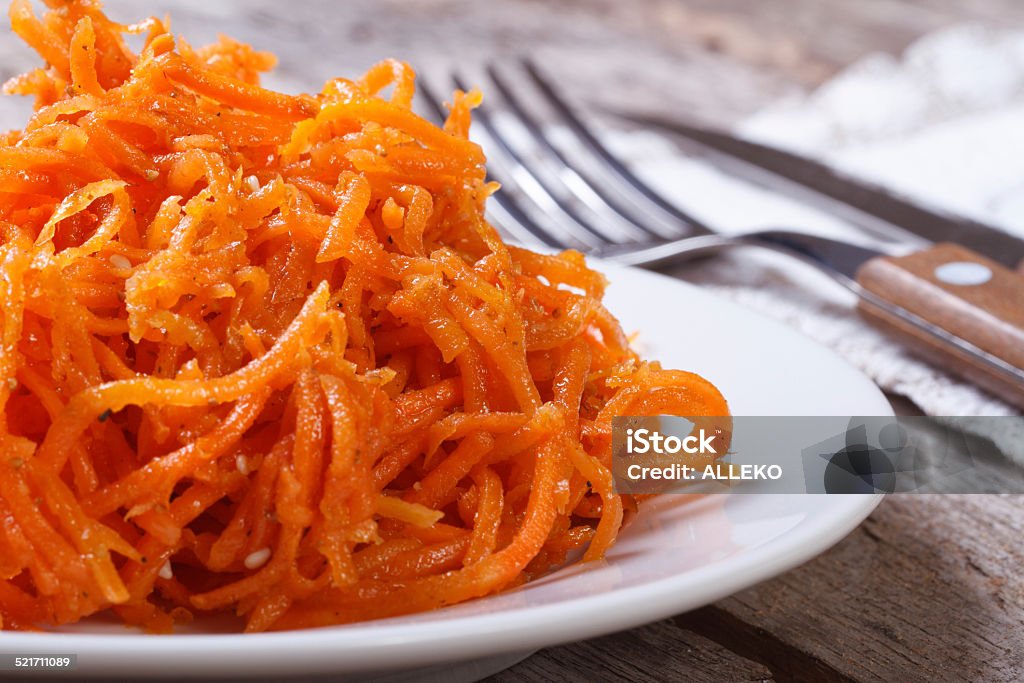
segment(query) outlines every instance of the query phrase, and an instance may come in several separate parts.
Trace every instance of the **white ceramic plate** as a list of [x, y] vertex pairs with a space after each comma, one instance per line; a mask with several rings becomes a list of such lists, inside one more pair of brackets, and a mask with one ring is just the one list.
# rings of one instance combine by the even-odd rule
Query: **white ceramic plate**
[[[292, 632], [245, 635], [195, 632], [170, 636], [141, 635], [112, 624], [79, 625], [63, 633], [32, 634], [0, 632], [0, 653], [76, 653], [78, 668], [68, 674], [136, 679], [146, 677], [280, 677], [332, 673], [331, 681], [351, 677], [475, 679], [509, 665], [538, 648], [621, 630], [705, 605], [787, 570], [819, 554], [851, 531], [880, 501], [876, 496], [717, 495], [696, 499], [667, 495], [647, 503], [603, 562], [571, 567], [511, 592], [434, 612], [355, 625]], [[612, 283], [607, 306], [620, 317], [627, 331], [637, 330], [643, 354], [673, 367], [697, 371], [715, 382], [725, 394], [735, 415], [891, 415], [890, 405], [874, 384], [831, 352], [786, 327], [674, 279], [639, 270], [603, 265]]]

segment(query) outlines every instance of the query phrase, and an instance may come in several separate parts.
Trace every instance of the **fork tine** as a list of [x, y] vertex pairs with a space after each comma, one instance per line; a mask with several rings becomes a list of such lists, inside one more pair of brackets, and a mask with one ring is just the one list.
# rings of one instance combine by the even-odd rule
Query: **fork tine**
[[542, 75], [532, 60], [527, 58], [522, 60], [523, 67], [539, 91], [552, 108], [585, 146], [612, 171], [643, 197], [671, 218], [689, 227], [692, 233], [707, 233], [712, 232], [706, 225], [669, 202], [638, 177], [601, 143], [593, 132], [573, 111]]
[[508, 200], [499, 194], [491, 197], [487, 209], [493, 223], [507, 232], [515, 239], [523, 244], [539, 243], [548, 247], [562, 249], [568, 246], [565, 242], [557, 238], [539, 225], [531, 218], [514, 202]]
[[486, 72], [504, 101], [520, 123], [554, 160], [559, 164], [561, 172], [569, 178], [563, 181], [570, 191], [596, 214], [620, 221], [626, 229], [629, 239], [662, 239], [665, 235], [649, 227], [649, 218], [637, 218], [619, 202], [610, 197], [607, 188], [600, 187], [600, 182], [578, 165], [553, 142], [547, 129], [539, 123], [537, 118], [530, 113], [494, 63], [486, 65]]
[[[525, 244], [539, 242], [546, 246], [559, 248], [566, 246], [538, 225], [513, 202], [506, 201], [500, 193], [492, 197], [488, 205], [488, 212], [492, 214], [493, 222], [517, 240]], [[431, 86], [421, 78], [417, 88], [419, 93], [433, 111], [439, 121], [443, 121], [445, 117], [444, 105]]]
[[[490, 143], [488, 150], [492, 168], [505, 174], [519, 191], [533, 203], [545, 216], [544, 224], [553, 223], [557, 224], [561, 232], [568, 236], [573, 242], [595, 248], [608, 243], [611, 239], [580, 215], [576, 209], [557, 195], [531, 165], [506, 138], [497, 127], [486, 110], [482, 108], [475, 111], [475, 120], [480, 126], [479, 130]], [[466, 86], [457, 74], [453, 74], [453, 80], [457, 88], [466, 91]], [[502, 199], [509, 203], [515, 200], [508, 193], [503, 193]]]
[[441, 100], [435, 93], [429, 84], [421, 77], [417, 79], [416, 90], [417, 94], [421, 96], [422, 100], [426, 101], [435, 116], [434, 122], [439, 124], [443, 123], [445, 116], [444, 107]]

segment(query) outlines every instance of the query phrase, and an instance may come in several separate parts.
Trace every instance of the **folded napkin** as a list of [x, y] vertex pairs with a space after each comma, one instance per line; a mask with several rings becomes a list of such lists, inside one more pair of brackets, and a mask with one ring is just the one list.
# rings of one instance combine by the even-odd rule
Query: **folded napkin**
[[[812, 93], [778, 102], [740, 124], [736, 132], [746, 137], [821, 159], [851, 174], [879, 183], [918, 201], [978, 219], [1024, 236], [1024, 33], [967, 25], [944, 30], [918, 40], [899, 58], [876, 54], [858, 61]], [[925, 414], [942, 416], [1020, 415], [1015, 409], [971, 385], [915, 358], [901, 345], [865, 324], [853, 310], [854, 297], [809, 268], [778, 255], [742, 250], [678, 268], [677, 274], [744, 305], [777, 318], [836, 350], [886, 390], [910, 398]], [[728, 233], [773, 226], [811, 231], [869, 243], [872, 239], [838, 218], [729, 177], [700, 162], [682, 155], [673, 144], [649, 132], [614, 134], [608, 142], [647, 180], [698, 218]], [[1007, 420], [1002, 431], [988, 434], [1007, 455], [1024, 464], [1024, 439], [1019, 420]]]

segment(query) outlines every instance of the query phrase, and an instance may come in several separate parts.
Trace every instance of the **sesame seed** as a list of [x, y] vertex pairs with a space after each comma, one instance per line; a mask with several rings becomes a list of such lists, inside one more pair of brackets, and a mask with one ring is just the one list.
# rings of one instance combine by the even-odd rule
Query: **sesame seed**
[[239, 472], [244, 475], [248, 475], [251, 472], [248, 460], [244, 455], [240, 454], [236, 456], [236, 466]]
[[173, 573], [171, 564], [168, 559], [161, 567], [158, 572], [158, 576], [162, 579], [169, 580], [173, 578]]
[[246, 569], [253, 570], [257, 569], [265, 564], [269, 559], [271, 555], [271, 551], [269, 547], [264, 547], [250, 554], [245, 558], [243, 563]]
[[256, 192], [260, 189], [260, 185], [259, 181], [255, 175], [251, 175], [246, 177], [246, 182], [249, 188], [252, 192]]
[[132, 263], [126, 257], [120, 254], [114, 254], [109, 257], [110, 262], [115, 268], [123, 270], [132, 268]]

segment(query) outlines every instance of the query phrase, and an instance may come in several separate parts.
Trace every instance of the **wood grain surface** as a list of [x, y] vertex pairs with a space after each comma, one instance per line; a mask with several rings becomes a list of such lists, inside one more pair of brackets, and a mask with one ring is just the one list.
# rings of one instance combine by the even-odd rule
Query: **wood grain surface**
[[[969, 21], [1024, 27], [1024, 4], [1018, 0], [562, 0], [505, 0], [497, 3], [466, 0], [301, 0], [285, 3], [275, 0], [108, 0], [113, 16], [131, 21], [140, 15], [173, 12], [175, 29], [199, 45], [227, 26], [234, 36], [278, 53], [282, 63], [268, 83], [289, 90], [316, 88], [330, 76], [355, 74], [383, 56], [396, 56], [427, 68], [442, 61], [495, 59], [528, 53], [565, 79], [570, 97], [594, 107], [616, 105], [627, 99], [636, 109], [665, 114], [685, 112], [687, 116], [726, 126], [780, 97], [816, 87], [844, 65], [875, 51], [895, 53], [926, 32]], [[1018, 681], [1024, 679], [1024, 501], [1018, 496], [909, 496], [888, 498], [866, 522], [832, 550], [800, 568], [706, 608], [631, 631], [540, 652], [491, 680], [862, 681]], [[29, 51], [14, 46], [8, 31], [0, 42], [0, 78], [36, 65]], [[20, 105], [7, 100], [0, 118], [14, 116]]]
[[1019, 497], [990, 496], [891, 496], [859, 529], [830, 552], [786, 575], [705, 609], [676, 619], [676, 623], [715, 640], [734, 643], [736, 653], [765, 662], [781, 680], [934, 681], [1019, 681], [1024, 667], [1024, 583], [1017, 568], [1024, 556], [1020, 540], [1023, 525]]
[[559, 683], [568, 680], [620, 680], [641, 683], [677, 680], [685, 680], [692, 683], [717, 683], [721, 681], [775, 681], [770, 669], [680, 625], [671, 619], [658, 623], [579, 643], [549, 649], [519, 665], [487, 679], [493, 683], [512, 683], [523, 680]]

